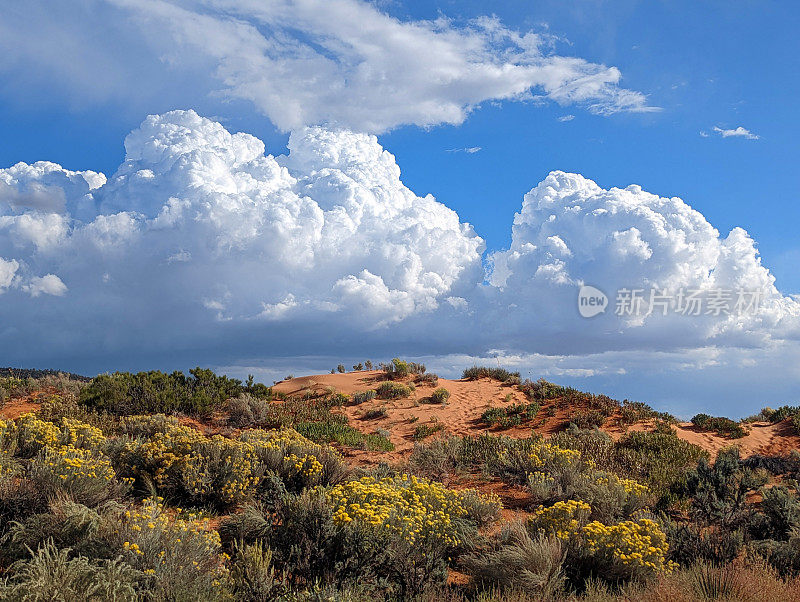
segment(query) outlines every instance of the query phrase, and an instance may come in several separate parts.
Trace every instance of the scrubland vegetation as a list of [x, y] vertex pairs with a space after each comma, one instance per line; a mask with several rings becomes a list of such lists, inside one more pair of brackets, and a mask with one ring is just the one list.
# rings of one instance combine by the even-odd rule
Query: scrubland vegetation
[[[287, 398], [260, 384], [231, 379], [206, 371], [102, 375], [88, 383], [58, 375], [0, 378], [6, 399], [41, 392], [36, 412], [0, 421], [0, 600], [470, 600], [475, 602], [541, 600], [791, 600], [800, 597], [800, 455], [740, 457], [737, 447], [725, 448], [715, 457], [675, 435], [672, 418], [637, 402], [619, 402], [542, 381], [519, 381], [519, 374], [475, 367], [465, 371], [464, 378], [495, 378], [528, 400], [486, 410], [480, 421], [493, 429], [532, 424], [546, 406], [560, 411], [575, 406], [563, 429], [546, 439], [532, 432], [516, 438], [493, 432], [467, 436], [447, 436], [446, 425], [433, 419], [415, 425], [412, 453], [365, 465], [350, 461], [355, 453], [381, 454], [395, 449], [386, 431], [366, 428], [386, 404], [412, 394], [414, 384], [437, 387], [422, 366], [395, 359], [372, 389], [346, 395], [329, 389]], [[742, 424], [700, 415], [694, 425], [733, 437]], [[628, 431], [615, 439], [596, 427], [611, 423], [625, 425], [650, 420], [650, 429]], [[797, 422], [798, 408], [763, 409], [759, 420]], [[370, 404], [355, 428], [340, 408]], [[433, 405], [452, 403], [446, 386], [425, 394]]]

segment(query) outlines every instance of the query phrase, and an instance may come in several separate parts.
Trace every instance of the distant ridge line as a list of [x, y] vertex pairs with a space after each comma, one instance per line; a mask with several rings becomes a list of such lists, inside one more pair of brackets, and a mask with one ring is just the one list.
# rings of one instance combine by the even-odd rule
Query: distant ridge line
[[55, 376], [62, 375], [71, 380], [89, 382], [93, 378], [69, 372], [50, 369], [30, 369], [5, 367], [0, 369], [0, 377], [29, 378], [33, 378], [38, 379], [47, 376]]

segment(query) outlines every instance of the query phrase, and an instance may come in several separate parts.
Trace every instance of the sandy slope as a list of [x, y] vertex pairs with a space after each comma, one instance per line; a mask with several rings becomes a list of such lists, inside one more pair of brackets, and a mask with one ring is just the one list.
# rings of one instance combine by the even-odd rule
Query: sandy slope
[[[528, 403], [525, 395], [513, 387], [488, 379], [472, 381], [439, 379], [438, 387], [444, 387], [452, 394], [446, 406], [427, 404], [425, 400], [435, 388], [421, 384], [410, 398], [391, 401], [374, 400], [358, 406], [345, 406], [342, 411], [347, 414], [353, 426], [364, 432], [371, 433], [380, 428], [391, 432], [390, 437], [400, 455], [413, 447], [413, 434], [416, 427], [421, 424], [438, 422], [444, 426], [444, 432], [457, 435], [476, 434], [489, 431], [480, 421], [481, 414], [489, 407], [501, 407], [516, 403]], [[681, 423], [675, 428], [678, 436], [709, 451], [714, 456], [719, 450], [732, 444], [738, 445], [744, 457], [754, 454], [773, 455], [786, 455], [793, 449], [800, 450], [800, 437], [794, 435], [787, 423], [772, 424], [758, 421], [747, 426], [748, 436], [737, 440], [730, 440], [711, 433], [699, 431], [689, 423]], [[372, 388], [384, 378], [379, 370], [339, 374], [326, 374], [301, 377], [278, 383], [274, 390], [289, 395], [303, 394], [308, 391], [323, 392], [330, 389], [347, 394]], [[546, 404], [532, 424], [495, 432], [521, 438], [530, 434], [531, 428], [547, 436], [558, 430], [571, 413], [583, 408], [551, 408]], [[603, 428], [616, 439], [627, 430], [648, 430], [652, 424], [640, 423], [624, 428], [617, 426], [612, 416]], [[385, 406], [388, 416], [367, 420], [363, 418], [367, 411]]]

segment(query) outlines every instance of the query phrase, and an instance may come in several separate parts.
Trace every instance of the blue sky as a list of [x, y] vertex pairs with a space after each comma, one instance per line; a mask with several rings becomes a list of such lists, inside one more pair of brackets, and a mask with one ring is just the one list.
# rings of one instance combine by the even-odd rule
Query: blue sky
[[[403, 186], [421, 198], [429, 193], [467, 222], [486, 243], [486, 252], [454, 234], [453, 244], [470, 250], [442, 273], [459, 276], [435, 289], [388, 285], [393, 305], [403, 298], [414, 306], [397, 327], [376, 313], [371, 324], [347, 327], [376, 333], [375, 353], [393, 355], [390, 343], [448, 367], [448, 357], [522, 357], [520, 365], [540, 365], [524, 354], [551, 353], [558, 345], [501, 347], [491, 339], [468, 345], [446, 327], [439, 334], [445, 341], [425, 341], [428, 320], [437, 323], [447, 299], [464, 298], [467, 305], [485, 303], [486, 291], [464, 292], [490, 276], [476, 276], [476, 265], [491, 268], [491, 253], [513, 248], [511, 224], [525, 194], [555, 170], [577, 173], [606, 190], [635, 184], [660, 197], [681, 197], [725, 238], [734, 227], [745, 228], [787, 302], [800, 291], [798, 225], [797, 116], [800, 8], [789, 2], [679, 2], [578, 0], [574, 2], [376, 2], [366, 24], [448, 45], [458, 35], [466, 44], [489, 44], [465, 53], [467, 63], [485, 69], [500, 63], [537, 69], [569, 56], [583, 61], [562, 82], [576, 82], [613, 66], [622, 78], [582, 100], [532, 87], [526, 99], [508, 91], [515, 83], [496, 74], [481, 80], [454, 55], [450, 69], [426, 82], [425, 74], [446, 61], [413, 52], [392, 61], [393, 51], [376, 54], [345, 16], [368, 5], [352, 0], [329, 3], [327, 10], [340, 11], [341, 23], [317, 23], [311, 0], [272, 13], [246, 0], [129, 3], [125, 0], [81, 0], [74, 10], [43, 0], [25, 5], [0, 8], [0, 47], [7, 58], [0, 71], [0, 171], [20, 162], [53, 161], [68, 170], [95, 170], [111, 178], [125, 158], [124, 139], [147, 115], [188, 108], [234, 132], [246, 132], [265, 142], [268, 155], [286, 154], [289, 131], [318, 124], [377, 135], [379, 144], [395, 156]], [[221, 286], [218, 292], [198, 291], [196, 303], [218, 312], [206, 340], [153, 350], [153, 357], [172, 358], [176, 368], [202, 360], [235, 370], [260, 369], [269, 376], [295, 364], [314, 369], [328, 360], [284, 359], [251, 346], [238, 357], [230, 351], [215, 357], [213, 336], [230, 336], [220, 324], [230, 322], [235, 286]], [[57, 305], [90, 276], [74, 274], [68, 283], [55, 268], [88, 259], [62, 249], [58, 262], [40, 249], [28, 257], [10, 230], [0, 257], [20, 265], [1, 299], [7, 321], [24, 313], [15, 303], [39, 290], [27, 278], [57, 272], [64, 288], [35, 294], [54, 324], [82, 319], [78, 310]], [[682, 350], [678, 342], [611, 343], [588, 350], [578, 327], [564, 326], [560, 340], [575, 341], [574, 359], [542, 362], [544, 373], [560, 375], [553, 365], [565, 361], [581, 364], [581, 354], [666, 349], [670, 352], [746, 349], [748, 366], [771, 361], [778, 350], [752, 351], [795, 328], [773, 321], [768, 331], [748, 329], [734, 344], [701, 337]], [[98, 356], [45, 350], [31, 333], [13, 331], [34, 341], [16, 359], [25, 362], [57, 361], [83, 371], [146, 366], [145, 350], [126, 351], [109, 336], [74, 340], [109, 347]], [[621, 397], [630, 390], [642, 395], [672, 374], [632, 379], [629, 359], [617, 358], [592, 378]], [[102, 187], [92, 193], [97, 215], [131, 209], [147, 217], [146, 201]], [[322, 300], [319, 291], [302, 302], [302, 294], [288, 286], [278, 294], [243, 293], [249, 302], [278, 310]], [[662, 396], [662, 402], [678, 408], [694, 386], [712, 388], [729, 376], [686, 377], [681, 396]], [[381, 81], [351, 70], [339, 81], [324, 58], [384, 71]], [[312, 328], [318, 317], [304, 314], [281, 326], [271, 322], [263, 336], [278, 337], [282, 327]], [[334, 330], [346, 356], [360, 357], [354, 342]], [[355, 261], [329, 282], [352, 276], [363, 284]], [[515, 35], [528, 32], [537, 35], [536, 51]], [[461, 70], [454, 85], [438, 90], [439, 80]], [[292, 357], [308, 358], [316, 352], [294, 344]], [[289, 159], [289, 171], [301, 181], [309, 176]], [[573, 365], [560, 378], [582, 384]], [[172, 179], [158, 190], [181, 197]], [[65, 349], [76, 334], [67, 327], [60, 335]], [[797, 382], [790, 379], [776, 395], [790, 395]], [[20, 195], [32, 185], [13, 175]], [[573, 266], [573, 281], [593, 277]], [[629, 106], [618, 100], [618, 90], [633, 95]], [[396, 266], [378, 275], [389, 284]], [[441, 265], [435, 254], [417, 262]], [[523, 324], [537, 334], [542, 323]], [[85, 289], [92, 300], [106, 294]], [[534, 303], [529, 314], [545, 315]], [[63, 227], [77, 233], [79, 221]], [[196, 131], [212, 126], [198, 122]]]

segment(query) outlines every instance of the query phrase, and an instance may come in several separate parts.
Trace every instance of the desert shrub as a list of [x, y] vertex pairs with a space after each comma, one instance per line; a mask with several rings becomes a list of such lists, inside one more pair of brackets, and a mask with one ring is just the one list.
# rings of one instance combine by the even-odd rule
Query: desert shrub
[[642, 402], [630, 401], [626, 399], [622, 403], [620, 410], [622, 424], [631, 424], [656, 417], [658, 413], [653, 410], [654, 409], [647, 404]]
[[114, 551], [102, 541], [102, 534], [114, 526], [107, 518], [106, 506], [94, 509], [65, 498], [55, 498], [45, 512], [34, 514], [12, 523], [3, 540], [3, 554], [11, 558], [20, 559], [30, 556], [30, 550], [38, 549], [51, 541], [58, 549], [69, 548], [76, 554], [94, 558], [112, 556]]
[[[468, 519], [468, 512], [463, 503], [461, 492], [447, 489], [435, 482], [407, 475], [399, 475], [392, 478], [376, 479], [368, 477], [338, 485], [326, 493], [333, 510], [332, 518], [336, 524], [346, 524], [354, 521], [372, 525], [392, 536], [399, 534], [412, 544], [418, 540], [436, 539], [453, 548], [460, 543], [461, 532], [464, 528], [463, 521]], [[470, 498], [474, 501], [476, 494], [471, 491]]]
[[341, 373], [345, 373], [346, 371], [346, 369], [344, 365], [343, 364], [339, 364], [336, 369], [337, 372]]
[[691, 568], [691, 584], [695, 594], [705, 600], [735, 600], [744, 599], [746, 588], [737, 567], [730, 565], [721, 566], [715, 563], [701, 562]]
[[414, 441], [420, 441], [444, 429], [444, 425], [434, 418], [432, 418], [428, 423], [422, 424], [416, 426], [412, 436]]
[[50, 499], [64, 492], [77, 502], [90, 506], [94, 506], [114, 498], [121, 497], [127, 490], [126, 483], [115, 480], [116, 474], [109, 459], [102, 454], [91, 450], [78, 448], [70, 444], [55, 448], [49, 447], [43, 449], [38, 456], [31, 460], [28, 469], [28, 475], [34, 485], [45, 498]]
[[458, 491], [461, 505], [464, 509], [467, 517], [478, 526], [484, 526], [500, 518], [501, 512], [503, 508], [500, 498], [494, 494], [483, 494], [474, 489], [464, 489]]
[[260, 477], [253, 446], [217, 435], [209, 439], [192, 428], [171, 423], [164, 431], [158, 430], [147, 439], [139, 438], [129, 441], [121, 450], [115, 462], [120, 471], [128, 471], [127, 475], [139, 479], [145, 486], [149, 481], [161, 492], [192, 503], [209, 503], [220, 507], [224, 507], [241, 502], [251, 494]]
[[787, 541], [778, 541], [769, 539], [752, 542], [749, 547], [753, 552], [757, 556], [764, 559], [767, 563], [783, 577], [791, 576], [796, 577], [800, 574], [800, 532], [794, 530]]
[[238, 396], [227, 401], [226, 408], [228, 415], [227, 421], [229, 425], [239, 428], [251, 426], [266, 426], [269, 418], [269, 402], [261, 398], [252, 395], [248, 393], [243, 393]]
[[606, 525], [596, 521], [588, 524], [581, 529], [582, 543], [581, 555], [589, 554], [592, 572], [612, 581], [619, 579], [624, 580], [649, 577], [661, 572], [673, 570], [673, 566], [666, 558], [669, 547], [664, 533], [654, 521], [644, 518], [637, 521], [625, 521], [612, 525]]
[[532, 530], [556, 537], [561, 540], [568, 540], [580, 531], [588, 523], [591, 512], [591, 506], [587, 503], [580, 500], [566, 500], [557, 502], [550, 506], [538, 506], [529, 520], [529, 526]]
[[536, 381], [525, 380], [519, 387], [522, 392], [531, 399], [537, 401], [543, 401], [567, 396], [571, 393], [579, 393], [575, 390], [570, 388], [559, 386], [542, 378]]
[[739, 460], [739, 450], [735, 447], [720, 451], [715, 462], [711, 464], [704, 458], [698, 463], [697, 468], [688, 475], [685, 489], [692, 498], [692, 515], [696, 520], [709, 524], [718, 524], [731, 529], [741, 525], [750, 517], [751, 509], [746, 503], [747, 493], [763, 485], [766, 481], [765, 475], [759, 471], [742, 467]]
[[371, 420], [384, 418], [388, 417], [388, 409], [384, 404], [379, 407], [370, 409], [365, 412], [364, 413], [361, 418], [364, 420]]
[[418, 375], [424, 375], [426, 371], [425, 365], [412, 362], [405, 361], [398, 358], [394, 358], [391, 363], [382, 365], [383, 370], [388, 380], [397, 380], [405, 378], [411, 374]]
[[794, 416], [800, 413], [800, 406], [792, 406], [784, 405], [774, 410], [767, 408], [762, 409], [761, 413], [767, 421], [774, 423], [781, 422]]
[[148, 499], [139, 507], [122, 513], [114, 531], [106, 536], [119, 549], [125, 562], [147, 575], [146, 587], [151, 590], [151, 597], [158, 599], [202, 600], [224, 598], [227, 591], [227, 572], [221, 552], [219, 533], [210, 529], [207, 520], [200, 520], [193, 514], [176, 515], [168, 512], [159, 499]]
[[0, 598], [11, 600], [21, 600], [32, 602], [49, 602], [53, 600], [68, 602], [105, 602], [109, 600], [122, 601], [139, 599], [137, 588], [143, 574], [121, 560], [107, 560], [95, 563], [82, 556], [73, 557], [70, 549], [58, 549], [50, 542], [31, 552], [31, 558], [15, 562], [9, 569], [11, 577], [0, 586]]
[[17, 430], [17, 424], [12, 420], [5, 420], [0, 417], [0, 453], [4, 454], [13, 455], [17, 450], [17, 443], [18, 439]]
[[588, 429], [602, 426], [604, 424], [606, 417], [603, 413], [597, 410], [577, 412], [568, 419], [567, 424], [574, 424], [580, 429]]
[[694, 416], [690, 422], [698, 428], [713, 432], [723, 437], [734, 439], [743, 437], [747, 434], [743, 427], [738, 423], [730, 419], [722, 417], [713, 417], [702, 413]]
[[431, 373], [427, 373], [418, 375], [414, 379], [415, 384], [422, 384], [436, 387], [438, 383], [438, 375]]
[[629, 432], [613, 445], [612, 455], [606, 468], [631, 477], [649, 486], [655, 497], [657, 508], [667, 508], [689, 495], [684, 484], [687, 476], [702, 458], [708, 458], [708, 453], [698, 446], [681, 440], [670, 428], [669, 432]]
[[99, 429], [106, 433], [112, 433], [116, 431], [117, 425], [117, 417], [113, 415], [96, 411], [78, 403], [77, 397], [72, 395], [50, 395], [41, 401], [40, 406], [35, 415], [42, 420], [58, 424], [65, 418], [75, 420]]
[[720, 563], [730, 562], [739, 556], [745, 548], [745, 538], [742, 530], [733, 530], [722, 528], [706, 528], [693, 523], [687, 523], [679, 524], [669, 520], [663, 520], [664, 526], [670, 545], [668, 559], [684, 566], [689, 566], [701, 560]]
[[378, 434], [365, 434], [350, 426], [345, 424], [329, 422], [312, 422], [310, 423], [300, 423], [295, 426], [298, 432], [315, 442], [336, 443], [353, 448], [377, 451], [391, 451], [395, 449], [388, 437]]
[[774, 487], [762, 489], [762, 497], [761, 510], [766, 520], [758, 526], [759, 538], [767, 539], [788, 540], [793, 531], [800, 530], [800, 500], [796, 492], [785, 486], [774, 486]]
[[376, 390], [368, 390], [366, 391], [353, 393], [350, 397], [350, 401], [351, 405], [359, 405], [366, 402], [370, 401], [376, 397]]
[[450, 396], [450, 392], [444, 388], [438, 388], [430, 395], [430, 399], [431, 403], [440, 404], [445, 405]]
[[480, 378], [490, 378], [504, 383], [510, 381], [514, 380], [518, 383], [520, 376], [520, 372], [511, 372], [499, 367], [495, 368], [480, 366], [473, 366], [464, 370], [462, 375], [462, 379], [471, 380], [476, 380]]
[[481, 421], [490, 426], [495, 426], [501, 428], [508, 428], [521, 424], [522, 422], [532, 420], [537, 414], [540, 408], [538, 403], [533, 402], [528, 404], [515, 404], [505, 407], [490, 408], [484, 411], [481, 416]]
[[376, 391], [377, 396], [382, 399], [395, 399], [407, 397], [412, 393], [412, 389], [408, 386], [403, 384], [389, 381], [385, 381], [378, 384]]
[[334, 405], [329, 397], [322, 398], [300, 399], [291, 399], [269, 404], [266, 418], [262, 427], [267, 428], [286, 428], [302, 422], [339, 422], [343, 424], [347, 424], [347, 417], [341, 414], [336, 414], [331, 411]]
[[609, 434], [598, 429], [579, 429], [576, 425], [572, 425], [565, 430], [556, 433], [549, 439], [550, 443], [566, 449], [572, 449], [580, 452], [581, 456], [584, 460], [593, 462], [597, 468], [605, 470], [618, 469], [614, 462], [614, 441]]
[[190, 377], [179, 371], [168, 374], [159, 371], [143, 372], [134, 374], [121, 372], [101, 375], [92, 380], [80, 393], [80, 402], [95, 409], [121, 415], [163, 412], [182, 412], [194, 415], [207, 415], [230, 398], [235, 397], [244, 391], [241, 381], [223, 376], [218, 376], [211, 371], [197, 367], [190, 371]]
[[[320, 484], [329, 485], [339, 483], [345, 476], [347, 471], [340, 454], [330, 447], [315, 443], [296, 431], [287, 428], [277, 431], [266, 431], [258, 429], [241, 432], [240, 438], [244, 443], [252, 446], [262, 470], [277, 474], [290, 490], [295, 491]], [[261, 483], [261, 489], [270, 483]]]
[[[332, 521], [343, 529], [355, 528], [364, 533], [384, 551], [386, 558], [373, 569], [396, 587], [399, 597], [406, 598], [409, 592], [423, 590], [428, 584], [444, 582], [449, 557], [471, 542], [477, 532], [477, 524], [470, 514], [470, 507], [474, 508], [478, 494], [470, 492], [466, 507], [464, 494], [443, 487], [437, 483], [406, 475], [399, 475], [378, 480], [368, 477], [342, 484], [328, 491], [326, 495], [333, 509]], [[483, 517], [486, 508], [474, 515]], [[496, 505], [496, 500], [490, 500], [488, 505]]]
[[463, 563], [467, 572], [482, 586], [499, 586], [505, 588], [519, 588], [528, 594], [537, 596], [541, 599], [552, 599], [563, 587], [565, 578], [562, 568], [565, 557], [565, 548], [559, 539], [539, 534], [531, 536], [521, 522], [515, 522], [505, 526], [488, 550], [468, 556]]
[[243, 544], [237, 546], [234, 555], [231, 560], [230, 574], [233, 594], [237, 599], [255, 602], [265, 602], [276, 599], [285, 594], [287, 589], [285, 581], [276, 571], [272, 563], [273, 552], [262, 540], [251, 545]]
[[16, 419], [16, 432], [17, 436], [16, 447], [16, 454], [22, 457], [29, 458], [35, 455], [46, 447], [58, 446], [61, 433], [57, 426], [52, 423], [40, 420], [33, 414], [25, 414]]
[[528, 525], [532, 532], [548, 535], [565, 542], [567, 549], [567, 566], [572, 580], [581, 582], [592, 576], [599, 576], [611, 582], [645, 578], [673, 570], [674, 566], [667, 558], [668, 545], [666, 536], [655, 521], [645, 518], [624, 521], [613, 524], [605, 524], [599, 521], [588, 522], [592, 510], [588, 504], [579, 500], [566, 500], [548, 507], [543, 506], [536, 510]]
[[505, 449], [495, 459], [490, 461], [489, 469], [495, 474], [516, 483], [527, 483], [530, 475], [539, 473], [557, 479], [559, 486], [565, 486], [584, 470], [580, 460], [580, 453], [574, 450], [561, 448], [539, 439], [532, 438], [515, 442], [503, 441]]

